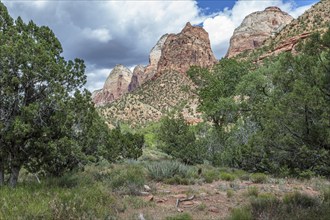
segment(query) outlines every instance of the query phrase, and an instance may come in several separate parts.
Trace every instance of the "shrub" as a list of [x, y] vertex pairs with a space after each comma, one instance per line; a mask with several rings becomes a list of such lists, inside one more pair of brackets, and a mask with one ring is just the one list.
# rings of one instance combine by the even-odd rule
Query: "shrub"
[[231, 181], [235, 180], [236, 176], [232, 174], [228, 173], [221, 173], [220, 175], [220, 179], [223, 180], [227, 181]]
[[191, 220], [193, 219], [190, 214], [186, 213], [181, 213], [183, 214], [178, 214], [174, 216], [166, 217], [166, 220]]
[[145, 183], [145, 173], [143, 169], [144, 168], [139, 165], [135, 165], [131, 164], [130, 165], [122, 166], [115, 167], [113, 171], [110, 174], [110, 184], [113, 190], [122, 193], [127, 194], [131, 194], [135, 195], [139, 193], [140, 190], [142, 190]]
[[320, 201], [319, 200], [318, 198], [309, 196], [310, 195], [299, 193], [301, 192], [293, 192], [295, 193], [291, 193], [284, 196], [283, 200], [284, 204], [288, 205], [288, 206], [304, 208], [304, 209], [309, 208], [314, 206], [318, 206]]
[[250, 178], [253, 183], [266, 183], [268, 179], [267, 175], [266, 175], [262, 173], [253, 173], [255, 174], [251, 174]]
[[229, 218], [227, 219], [230, 220], [250, 220], [254, 219], [252, 217], [251, 211], [247, 208], [237, 208], [232, 210]]
[[164, 180], [164, 183], [173, 185], [177, 184], [182, 185], [188, 185], [192, 183], [189, 179], [181, 177], [177, 175], [175, 175], [175, 176]]
[[229, 198], [233, 197], [234, 193], [234, 190], [230, 189], [228, 189], [227, 192], [227, 197]]
[[176, 161], [162, 161], [158, 162], [154, 162], [146, 163], [145, 166], [148, 171], [148, 174], [151, 179], [158, 181], [162, 181], [173, 177], [176, 175], [180, 177], [185, 178], [192, 176], [192, 175], [195, 171], [193, 168]]
[[216, 180], [219, 180], [219, 176], [218, 172], [214, 169], [210, 169], [212, 170], [208, 170], [203, 173], [203, 176], [206, 183], [211, 183]]
[[259, 192], [257, 187], [253, 186], [249, 187], [247, 189], [247, 195], [250, 196], [258, 197]]

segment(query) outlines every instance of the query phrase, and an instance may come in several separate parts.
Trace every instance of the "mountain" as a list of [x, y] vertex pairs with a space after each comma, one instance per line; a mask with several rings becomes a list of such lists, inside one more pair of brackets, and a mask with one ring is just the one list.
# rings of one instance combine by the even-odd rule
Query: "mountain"
[[[192, 66], [212, 67], [217, 62], [211, 49], [208, 33], [201, 27], [193, 26], [188, 22], [181, 32], [177, 34], [164, 34], [150, 52], [149, 63], [146, 67], [139, 65], [134, 70], [129, 84], [126, 83], [128, 93], [122, 92], [122, 96], [117, 96], [111, 99], [104, 88], [95, 92], [93, 100], [99, 108], [100, 112], [107, 120], [111, 124], [118, 120], [132, 124], [142, 124], [159, 119], [164, 114], [174, 109], [178, 109], [190, 123], [195, 123], [201, 120], [200, 115], [196, 110], [198, 103], [198, 98], [195, 93], [195, 86], [187, 76], [186, 71]], [[120, 78], [111, 76], [111, 72], [109, 78], [116, 81]], [[112, 83], [118, 85], [118, 82]], [[116, 90], [116, 87], [111, 87]]]
[[226, 57], [231, 58], [245, 51], [253, 50], [257, 48], [262, 46], [265, 40], [279, 32], [288, 24], [293, 20], [293, 17], [288, 14], [277, 7], [269, 7], [262, 11], [255, 12], [247, 16], [239, 27], [235, 29], [234, 33], [230, 40], [230, 45]]
[[296, 53], [296, 47], [298, 43], [307, 38], [313, 33], [318, 32], [323, 33], [329, 28], [330, 20], [329, 14], [330, 14], [330, 0], [321, 0], [296, 19], [287, 25], [279, 32], [265, 41], [263, 47], [260, 48], [253, 52], [255, 61], [260, 61], [267, 57], [278, 54], [283, 52], [287, 52]]
[[161, 52], [161, 56], [159, 61], [157, 70], [156, 77], [168, 71], [174, 71], [183, 74], [192, 66], [210, 67], [214, 65], [217, 61], [215, 58], [211, 49], [209, 37], [208, 33], [201, 27], [193, 26], [188, 22], [182, 31], [178, 34], [169, 34], [164, 44], [164, 46]]
[[[140, 65], [135, 68], [131, 76], [130, 82], [125, 84], [128, 89], [121, 88], [122, 92], [112, 98], [102, 90], [95, 92], [106, 96], [98, 109], [100, 113], [104, 116], [109, 124], [119, 121], [136, 126], [159, 120], [163, 115], [174, 109], [182, 112], [186, 120], [192, 124], [201, 122], [201, 114], [196, 111], [199, 101], [196, 91], [196, 87], [185, 73], [193, 65], [211, 67], [216, 63], [210, 44], [207, 32], [202, 28], [187, 24], [179, 34], [167, 34], [161, 37], [150, 53], [149, 64], [145, 67]], [[264, 11], [252, 13], [246, 17], [242, 23], [235, 31], [227, 55], [236, 59], [247, 59], [258, 62], [266, 57], [286, 51], [295, 52], [295, 46], [302, 40], [309, 37], [312, 32], [323, 31], [329, 26], [330, 17], [326, 16], [330, 13], [330, 1], [324, 0], [316, 4], [297, 19], [294, 19], [289, 15], [276, 7], [268, 7]], [[119, 80], [115, 76], [113, 80]]]
[[120, 64], [115, 66], [115, 67], [111, 72], [106, 80], [102, 89], [100, 90], [94, 91], [92, 95], [92, 99], [96, 106], [99, 106], [104, 105], [113, 101], [117, 99], [123, 95], [124, 94], [128, 92], [128, 87], [131, 81], [132, 77], [132, 72], [127, 68]]
[[133, 91], [149, 80], [154, 80], [166, 72], [171, 71], [183, 74], [192, 66], [212, 67], [216, 62], [216, 60], [211, 49], [208, 33], [201, 27], [193, 26], [188, 22], [181, 32], [177, 34], [167, 34], [163, 35], [152, 49], [149, 56], [149, 64], [145, 67], [139, 65], [134, 68], [133, 74], [125, 67], [121, 65], [116, 66], [109, 76], [103, 88], [104, 89], [94, 91], [92, 98], [96, 106], [103, 106], [112, 102], [120, 97], [127, 92], [131, 92]]

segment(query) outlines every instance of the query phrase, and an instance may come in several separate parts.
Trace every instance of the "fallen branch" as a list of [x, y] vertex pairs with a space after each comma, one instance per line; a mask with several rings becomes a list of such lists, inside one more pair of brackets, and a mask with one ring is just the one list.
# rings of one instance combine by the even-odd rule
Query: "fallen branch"
[[184, 199], [177, 199], [176, 205], [176, 209], [177, 207], [178, 209], [180, 202], [189, 201], [193, 200], [195, 197], [195, 195], [192, 196]]

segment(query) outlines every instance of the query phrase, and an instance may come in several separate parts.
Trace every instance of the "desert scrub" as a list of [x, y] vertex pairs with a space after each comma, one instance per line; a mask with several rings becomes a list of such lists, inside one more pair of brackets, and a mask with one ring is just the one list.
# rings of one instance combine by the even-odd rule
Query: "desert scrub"
[[225, 172], [224, 172], [220, 174], [220, 179], [223, 180], [228, 181], [232, 181], [236, 179], [236, 176], [233, 174]]
[[178, 214], [174, 216], [172, 216], [166, 217], [166, 220], [191, 220], [193, 219], [191, 215], [187, 213], [181, 213], [183, 214]]
[[42, 183], [41, 184], [33, 183], [19, 184], [15, 189], [4, 187], [0, 188], [1, 199], [0, 214], [0, 219], [92, 219], [110, 219], [116, 216], [117, 203], [116, 199], [108, 188], [97, 183], [93, 185], [83, 186], [80, 184], [70, 188], [47, 185], [48, 180], [41, 179]]
[[171, 178], [175, 176], [178, 176], [182, 178], [188, 178], [193, 177], [194, 173], [198, 172], [193, 168], [193, 167], [185, 165], [179, 162], [175, 161], [160, 161], [158, 162], [154, 162], [146, 163], [145, 166], [148, 171], [148, 173], [149, 177], [153, 180], [160, 181]]
[[247, 188], [247, 195], [250, 196], [258, 197], [259, 191], [257, 187], [255, 186], [251, 186]]
[[[238, 209], [231, 213], [230, 219], [267, 219], [278, 220], [287, 219], [294, 220], [307, 219], [328, 220], [330, 215], [329, 202], [322, 200], [319, 198], [297, 192], [296, 192], [285, 195], [283, 199], [281, 200], [272, 195], [261, 194], [257, 197], [252, 198], [249, 205], [242, 208]], [[244, 216], [251, 216], [248, 218], [242, 217]]]
[[260, 173], [254, 173], [250, 175], [250, 178], [253, 183], [266, 183], [268, 180], [268, 178], [266, 174]]
[[118, 192], [121, 194], [128, 194], [135, 195], [139, 194], [141, 190], [142, 190], [145, 183], [146, 175], [146, 174], [144, 169], [145, 168], [138, 164], [130, 164], [126, 165], [120, 165], [115, 167], [111, 172], [109, 176], [110, 185], [113, 190], [113, 191]]
[[214, 181], [219, 180], [220, 176], [219, 177], [219, 172], [215, 169], [210, 169], [206, 170], [204, 173], [203, 171], [203, 175], [202, 175], [206, 183], [212, 183]]
[[234, 190], [232, 189], [228, 189], [226, 193], [226, 194], [228, 198], [232, 198], [234, 195]]

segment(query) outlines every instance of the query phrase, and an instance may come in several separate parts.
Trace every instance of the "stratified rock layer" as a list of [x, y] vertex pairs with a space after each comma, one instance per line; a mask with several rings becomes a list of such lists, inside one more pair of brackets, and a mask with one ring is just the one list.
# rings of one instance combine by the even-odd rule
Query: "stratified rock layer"
[[167, 38], [164, 44], [161, 55], [158, 65], [157, 72], [154, 78], [158, 77], [162, 74], [167, 71], [173, 71], [185, 74], [188, 69], [192, 66], [211, 67], [216, 63], [216, 60], [211, 49], [209, 37], [208, 33], [201, 27], [193, 26], [188, 22], [182, 31], [178, 34], [170, 34]]
[[262, 46], [265, 40], [281, 31], [283, 28], [293, 20], [292, 16], [291, 16], [285, 12], [281, 11], [281, 9], [277, 7], [268, 7], [263, 11], [259, 12], [255, 12], [247, 16], [239, 27], [235, 29], [234, 33], [230, 41], [230, 46], [227, 53], [226, 57], [230, 58], [235, 56], [245, 51], [254, 49]]

